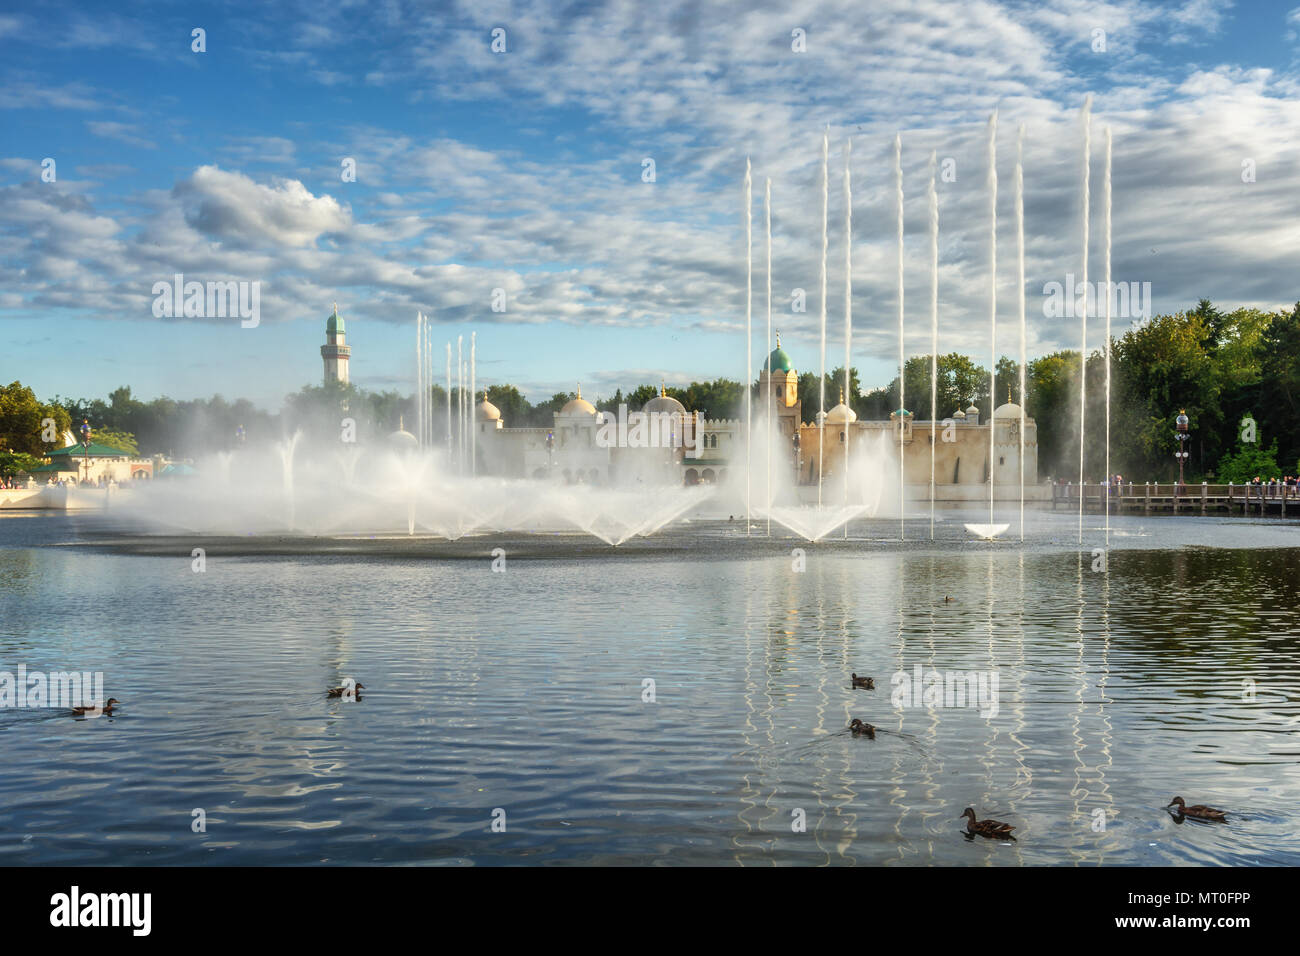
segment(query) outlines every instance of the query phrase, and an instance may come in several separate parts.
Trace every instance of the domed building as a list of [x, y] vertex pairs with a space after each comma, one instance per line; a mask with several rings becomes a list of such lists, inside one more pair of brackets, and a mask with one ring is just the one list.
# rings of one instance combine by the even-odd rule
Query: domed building
[[409, 452], [417, 450], [419, 446], [419, 442], [415, 435], [404, 429], [404, 415], [399, 420], [399, 428], [387, 436], [386, 443], [392, 450], [400, 452]]

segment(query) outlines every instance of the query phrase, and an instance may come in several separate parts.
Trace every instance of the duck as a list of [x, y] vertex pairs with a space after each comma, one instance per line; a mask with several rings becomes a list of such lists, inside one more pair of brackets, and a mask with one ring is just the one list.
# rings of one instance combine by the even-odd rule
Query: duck
[[1175, 796], [1166, 808], [1177, 806], [1176, 815], [1221, 822], [1226, 821], [1226, 812], [1210, 807], [1202, 805], [1187, 806], [1181, 796]]
[[855, 673], [851, 673], [851, 681], [852, 687], [866, 689], [875, 689], [874, 679], [870, 677], [860, 677]]
[[364, 689], [364, 685], [350, 678], [346, 678], [343, 686], [332, 688], [327, 690], [327, 697], [334, 698], [340, 698], [346, 696], [350, 693], [355, 695], [356, 691]]
[[1014, 839], [1011, 834], [1016, 827], [993, 819], [977, 820], [974, 809], [969, 807], [963, 811], [962, 817], [967, 819], [967, 832], [989, 838]]
[[855, 718], [851, 721], [850, 728], [854, 736], [866, 736], [874, 740], [876, 729], [874, 726]]
[[110, 698], [101, 705], [95, 704], [73, 707], [70, 713], [74, 716], [85, 716], [89, 714], [96, 714], [101, 713], [111, 715], [115, 706], [121, 702], [114, 698]]

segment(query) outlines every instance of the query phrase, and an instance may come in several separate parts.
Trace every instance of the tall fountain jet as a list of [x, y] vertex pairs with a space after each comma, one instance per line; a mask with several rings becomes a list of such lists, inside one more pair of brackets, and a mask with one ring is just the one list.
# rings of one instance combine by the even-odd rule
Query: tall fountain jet
[[751, 503], [751, 493], [752, 399], [752, 389], [748, 386], [752, 365], [752, 207], [752, 178], [750, 161], [747, 156], [744, 189], [747, 261], [746, 312], [746, 365], [745, 376], [740, 380], [745, 384], [746, 406], [746, 535], [750, 535]]
[[1019, 394], [1020, 416], [1019, 439], [1020, 504], [1020, 540], [1024, 541], [1024, 499], [1026, 388], [1027, 360], [1024, 213], [1023, 162], [1023, 146], [1025, 126], [1022, 122], [1018, 128], [1017, 145], [1017, 158], [1015, 170], [1015, 207], [1018, 247], [1018, 291], [1019, 343]]
[[470, 436], [471, 475], [477, 475], [476, 439], [477, 431], [473, 423], [473, 397], [476, 393], [476, 332], [471, 332], [470, 364], [470, 380], [469, 399], [471, 412], [469, 422]]
[[823, 135], [822, 164], [822, 222], [820, 284], [821, 292], [820, 339], [819, 414], [818, 475], [818, 507], [822, 505], [822, 487], [825, 453], [825, 397], [826, 351], [827, 287], [828, 222], [828, 168], [829, 126]]
[[772, 242], [771, 219], [771, 178], [767, 177], [765, 184], [766, 268], [767, 329], [765, 351], [769, 394], [763, 395], [767, 411], [765, 431], [767, 436], [766, 478], [764, 483], [765, 505], [768, 510], [767, 521], [767, 536], [771, 537], [771, 507], [774, 503], [773, 496], [772, 452], [775, 441], [772, 415], [774, 404], [770, 393], [771, 383], [772, 321]]
[[1112, 235], [1111, 231], [1112, 199], [1111, 185], [1112, 145], [1111, 127], [1107, 125], [1105, 131], [1105, 161], [1103, 186], [1104, 202], [1104, 261], [1106, 310], [1105, 315], [1105, 445], [1105, 461], [1107, 488], [1105, 511], [1105, 530], [1107, 547], [1109, 543], [1110, 521], [1110, 506], [1109, 484], [1111, 480], [1110, 463], [1110, 413], [1111, 391], [1111, 313], [1113, 297], [1111, 289], [1111, 255]]
[[996, 368], [997, 358], [996, 335], [997, 291], [997, 194], [996, 145], [998, 112], [995, 108], [989, 122], [988, 157], [988, 183], [990, 198], [990, 346], [991, 352], [989, 418], [990, 441], [989, 446], [989, 525], [993, 524], [994, 515], [995, 455], [995, 440]]
[[[843, 184], [845, 208], [845, 281], [844, 297], [845, 319], [845, 354], [843, 400], [851, 410], [853, 396], [850, 379], [852, 338], [852, 212], [851, 157], [852, 139], [847, 138], [844, 147], [844, 173]], [[851, 453], [850, 442], [852, 430], [849, 414], [845, 420], [844, 437], [844, 508], [849, 508], [850, 470]], [[844, 528], [844, 538], [848, 537], [848, 526], [846, 521]]]
[[1090, 119], [1092, 98], [1090, 93], [1085, 99], [1082, 111], [1083, 141], [1082, 169], [1081, 250], [1082, 265], [1081, 274], [1081, 285], [1083, 292], [1083, 304], [1080, 310], [1081, 342], [1080, 357], [1079, 480], [1078, 533], [1078, 543], [1082, 544], [1083, 518], [1085, 493], [1084, 480], [1086, 400], [1088, 273], [1090, 195]]
[[415, 354], [417, 366], [416, 373], [416, 404], [417, 432], [419, 436], [420, 443], [423, 444], [423, 404], [424, 382], [423, 317], [421, 313], [417, 312], [416, 333], [416, 350]]
[[[937, 151], [932, 151], [930, 159], [930, 174], [928, 195], [929, 203], [931, 287], [930, 296], [931, 339], [931, 412], [930, 523], [930, 539], [934, 539], [936, 481], [935, 476], [936, 457], [937, 399], [938, 315], [938, 251], [939, 213], [936, 187]], [[900, 234], [902, 216], [900, 207]], [[903, 531], [900, 525], [900, 538]], [[901, 281], [900, 277], [900, 300], [901, 296]]]
[[453, 389], [452, 385], [451, 344], [449, 340], [446, 344], [446, 437], [448, 462], [452, 459], [452, 401]]
[[900, 540], [905, 540], [905, 483], [903, 437], [905, 398], [904, 276], [904, 198], [901, 159], [901, 133], [896, 133], [894, 144], [894, 164], [897, 225], [897, 285], [899, 364], [899, 441], [898, 445], [899, 471]]

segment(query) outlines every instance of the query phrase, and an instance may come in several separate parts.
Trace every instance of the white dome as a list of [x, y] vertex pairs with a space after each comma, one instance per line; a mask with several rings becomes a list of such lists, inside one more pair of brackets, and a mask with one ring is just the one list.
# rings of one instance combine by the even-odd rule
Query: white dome
[[653, 413], [672, 415], [676, 414], [685, 418], [687, 413], [684, 406], [676, 399], [666, 395], [666, 388], [662, 383], [660, 395], [653, 398], [644, 405], [642, 411], [648, 414]]
[[827, 413], [825, 421], [829, 424], [838, 424], [847, 422], [851, 423], [856, 421], [857, 417], [855, 412], [842, 402], [835, 406]]
[[501, 412], [497, 407], [488, 401], [485, 392], [483, 400], [476, 406], [476, 416], [479, 421], [496, 421], [501, 419]]
[[1014, 403], [1008, 402], [997, 408], [994, 413], [994, 418], [1020, 418], [1023, 412], [1022, 408], [1018, 405]]

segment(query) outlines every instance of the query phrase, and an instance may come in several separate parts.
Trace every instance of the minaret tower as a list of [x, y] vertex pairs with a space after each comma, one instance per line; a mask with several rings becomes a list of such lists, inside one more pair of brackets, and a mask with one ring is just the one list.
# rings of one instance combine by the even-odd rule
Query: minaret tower
[[328, 319], [326, 329], [327, 343], [320, 348], [324, 366], [324, 381], [326, 385], [335, 382], [347, 385], [349, 381], [349, 369], [350, 347], [345, 344], [345, 331], [344, 322], [337, 310], [337, 303], [335, 303], [332, 314]]

